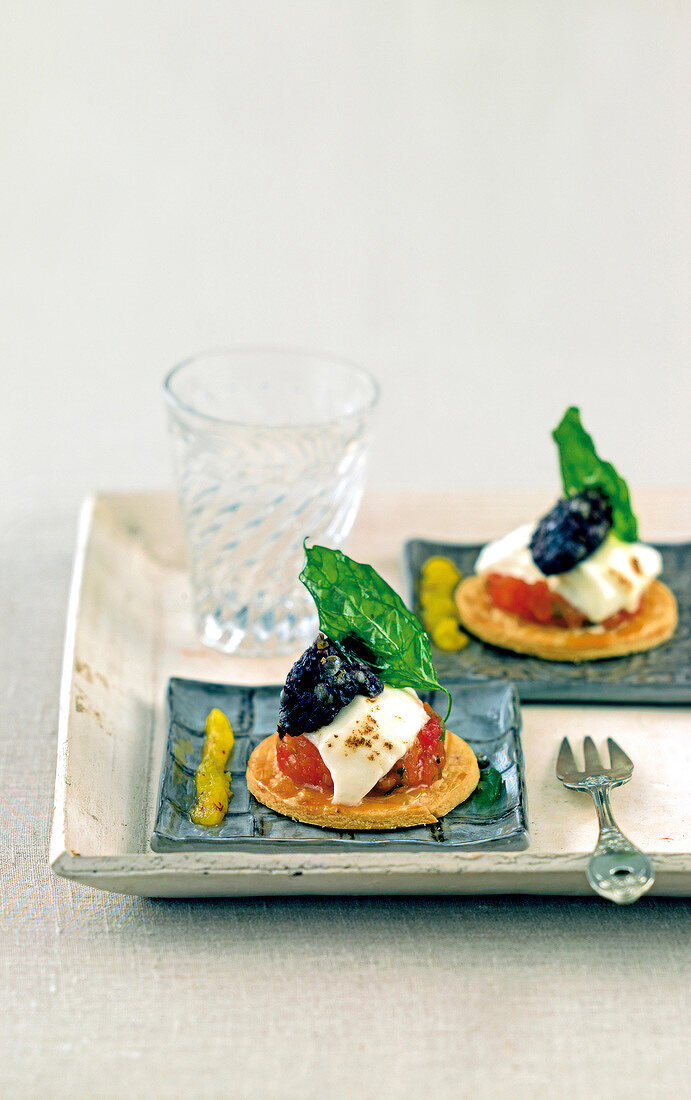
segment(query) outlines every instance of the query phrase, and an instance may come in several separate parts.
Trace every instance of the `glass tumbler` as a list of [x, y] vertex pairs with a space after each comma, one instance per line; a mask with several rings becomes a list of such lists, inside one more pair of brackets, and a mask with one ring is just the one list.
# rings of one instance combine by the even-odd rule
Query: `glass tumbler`
[[367, 372], [348, 363], [317, 354], [281, 349], [242, 348], [210, 352], [187, 360], [172, 369], [164, 383], [177, 470], [179, 494], [189, 549], [195, 614], [202, 642], [218, 651], [264, 657], [292, 651], [312, 640], [318, 624], [313, 601], [297, 578], [304, 562], [303, 539], [340, 548], [353, 525], [364, 487], [371, 414], [378, 397], [378, 385]]

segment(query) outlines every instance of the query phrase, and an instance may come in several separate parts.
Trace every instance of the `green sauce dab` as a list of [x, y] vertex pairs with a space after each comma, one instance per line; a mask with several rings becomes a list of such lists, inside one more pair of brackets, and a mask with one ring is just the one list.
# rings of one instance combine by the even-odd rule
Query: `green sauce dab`
[[498, 802], [503, 786], [501, 775], [494, 767], [490, 766], [481, 770], [479, 783], [471, 797], [465, 805], [472, 809], [486, 809]]

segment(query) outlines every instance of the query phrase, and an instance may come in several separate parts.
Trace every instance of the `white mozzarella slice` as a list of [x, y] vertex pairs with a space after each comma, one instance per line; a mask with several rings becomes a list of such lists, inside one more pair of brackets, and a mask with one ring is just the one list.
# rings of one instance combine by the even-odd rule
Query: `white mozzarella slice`
[[386, 686], [379, 695], [373, 698], [358, 696], [339, 712], [331, 724], [305, 735], [318, 749], [332, 777], [334, 785], [333, 802], [348, 805], [357, 805], [363, 798], [406, 752], [428, 720], [428, 715], [413, 689], [399, 689]]

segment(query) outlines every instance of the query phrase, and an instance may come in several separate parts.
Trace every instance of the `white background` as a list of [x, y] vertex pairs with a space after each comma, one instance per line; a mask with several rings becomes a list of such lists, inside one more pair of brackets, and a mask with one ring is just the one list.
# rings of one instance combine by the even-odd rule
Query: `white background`
[[550, 430], [567, 404], [578, 402], [604, 456], [613, 459], [634, 486], [688, 483], [691, 187], [691, 5], [681, 2], [520, 3], [347, 0], [200, 2], [87, 2], [4, 2], [0, 19], [0, 86], [3, 134], [0, 454], [4, 454], [0, 501], [35, 507], [73, 506], [91, 488], [157, 487], [172, 479], [159, 382], [170, 364], [204, 347], [236, 343], [289, 343], [332, 351], [364, 363], [379, 379], [383, 392], [370, 484], [402, 488], [558, 485]]

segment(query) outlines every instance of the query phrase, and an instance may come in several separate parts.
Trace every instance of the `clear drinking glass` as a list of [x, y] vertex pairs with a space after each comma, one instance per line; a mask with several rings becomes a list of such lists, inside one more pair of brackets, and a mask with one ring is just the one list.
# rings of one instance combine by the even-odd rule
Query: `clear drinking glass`
[[297, 578], [304, 561], [303, 539], [341, 548], [353, 524], [364, 489], [370, 418], [379, 393], [375, 380], [361, 368], [322, 355], [282, 349], [241, 348], [211, 352], [184, 361], [170, 371], [164, 383], [178, 476], [178, 486], [191, 560], [192, 583], [198, 627], [203, 643], [226, 653], [269, 656], [292, 651], [313, 638], [317, 624], [313, 601]]

